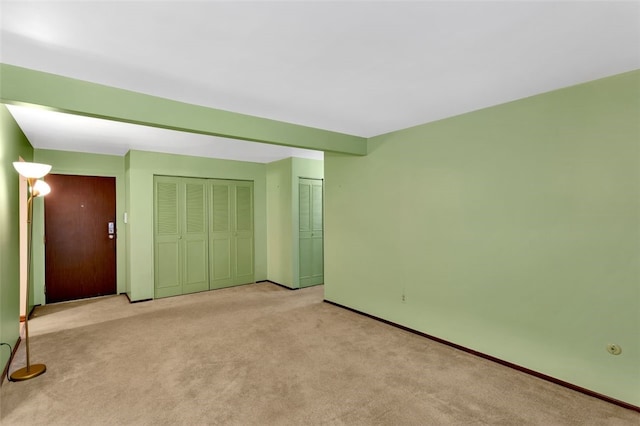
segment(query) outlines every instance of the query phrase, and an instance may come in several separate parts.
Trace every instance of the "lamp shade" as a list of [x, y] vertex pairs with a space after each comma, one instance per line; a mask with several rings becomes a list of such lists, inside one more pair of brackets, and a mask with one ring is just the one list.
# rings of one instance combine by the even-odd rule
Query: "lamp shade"
[[32, 191], [34, 197], [39, 197], [44, 196], [50, 193], [51, 192], [51, 188], [49, 184], [42, 180], [36, 180]]
[[40, 163], [24, 162], [13, 162], [13, 166], [20, 175], [26, 178], [32, 178], [37, 179], [42, 177], [49, 173], [49, 172], [53, 166], [45, 164]]

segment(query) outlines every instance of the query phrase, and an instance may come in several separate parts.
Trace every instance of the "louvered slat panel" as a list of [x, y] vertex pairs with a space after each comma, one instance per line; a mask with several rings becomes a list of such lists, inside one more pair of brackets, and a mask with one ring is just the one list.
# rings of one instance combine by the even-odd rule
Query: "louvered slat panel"
[[165, 182], [157, 182], [157, 220], [157, 235], [167, 235], [176, 234], [178, 231], [178, 220], [177, 197], [177, 184]]
[[305, 287], [322, 283], [324, 281], [323, 270], [323, 181], [319, 179], [305, 179], [301, 178], [299, 181], [299, 219], [300, 223], [299, 242], [299, 283], [300, 287]]
[[213, 232], [228, 231], [230, 227], [229, 226], [229, 187], [226, 185], [213, 185]]
[[250, 231], [252, 228], [252, 209], [251, 188], [242, 186], [236, 186], [236, 227], [238, 231]]
[[322, 185], [313, 184], [312, 187], [312, 230], [319, 231], [323, 229], [322, 202]]
[[310, 231], [310, 185], [305, 183], [299, 183], [299, 230], [304, 232], [305, 231]]
[[205, 202], [204, 185], [200, 184], [186, 184], [186, 208], [187, 224], [186, 222], [187, 233], [198, 233], [205, 232]]

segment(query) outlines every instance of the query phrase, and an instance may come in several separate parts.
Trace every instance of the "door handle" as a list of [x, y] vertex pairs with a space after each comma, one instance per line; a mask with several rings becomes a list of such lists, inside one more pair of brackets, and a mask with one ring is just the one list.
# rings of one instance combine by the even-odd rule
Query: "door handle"
[[108, 222], [108, 233], [109, 239], [114, 239], [115, 231], [115, 223], [113, 222]]

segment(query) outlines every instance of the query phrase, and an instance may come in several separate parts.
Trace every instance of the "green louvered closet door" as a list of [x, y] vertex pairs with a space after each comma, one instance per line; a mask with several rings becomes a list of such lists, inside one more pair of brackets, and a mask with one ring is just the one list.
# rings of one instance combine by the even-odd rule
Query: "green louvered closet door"
[[207, 180], [201, 179], [167, 177], [157, 176], [154, 183], [155, 207], [154, 229], [155, 239], [154, 261], [155, 267], [155, 297], [164, 297], [207, 290], [209, 286], [207, 201]]
[[318, 179], [307, 179], [299, 178], [299, 277], [300, 287], [306, 287], [324, 283], [323, 250], [323, 181]]
[[210, 180], [210, 187], [210, 249], [210, 288], [215, 289], [254, 282], [254, 241], [253, 218], [253, 183], [244, 181]]

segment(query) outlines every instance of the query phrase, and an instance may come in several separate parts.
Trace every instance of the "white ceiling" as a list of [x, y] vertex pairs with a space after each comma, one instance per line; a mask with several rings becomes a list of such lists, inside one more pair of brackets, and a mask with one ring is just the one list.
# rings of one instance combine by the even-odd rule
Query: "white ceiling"
[[[0, 61], [7, 63], [186, 102], [366, 137], [368, 137], [640, 68], [640, 1], [543, 1], [410, 1], [221, 2], [217, 1], [1, 1]], [[102, 123], [83, 117], [71, 117], [68, 125], [55, 127], [60, 120], [53, 112], [12, 107], [11, 111], [35, 147], [120, 153], [129, 148], [171, 152], [179, 138], [179, 152], [195, 155], [218, 156], [210, 137], [122, 124]], [[237, 150], [244, 155], [260, 144], [246, 143]], [[226, 140], [219, 149], [224, 152], [240, 142]]]

